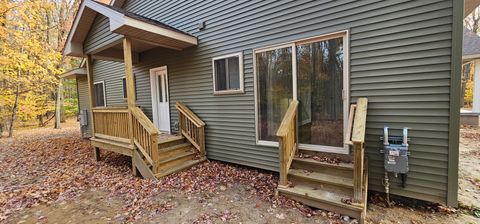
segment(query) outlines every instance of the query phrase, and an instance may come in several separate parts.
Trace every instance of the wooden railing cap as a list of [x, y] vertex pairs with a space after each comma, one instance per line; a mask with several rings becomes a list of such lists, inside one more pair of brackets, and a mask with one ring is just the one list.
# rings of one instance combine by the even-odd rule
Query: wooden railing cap
[[149, 134], [154, 135], [158, 135], [159, 133], [157, 128], [149, 119], [141, 110], [141, 109], [137, 107], [134, 107], [131, 109], [132, 113], [132, 114], [145, 129]]
[[180, 102], [176, 102], [176, 107], [180, 112], [186, 116], [198, 127], [206, 126], [205, 125], [205, 123], [194, 113], [186, 106], [182, 103]]
[[289, 123], [294, 117], [296, 113], [298, 106], [298, 102], [297, 100], [293, 100], [290, 104], [284, 116], [281, 124], [277, 132], [277, 136], [279, 137], [283, 137], [284, 136], [288, 133]]

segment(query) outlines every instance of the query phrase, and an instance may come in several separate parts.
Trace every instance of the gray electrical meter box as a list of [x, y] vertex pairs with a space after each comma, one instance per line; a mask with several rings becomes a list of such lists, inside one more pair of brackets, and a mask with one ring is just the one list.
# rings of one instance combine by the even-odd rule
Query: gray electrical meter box
[[88, 124], [88, 115], [87, 110], [80, 110], [79, 117], [79, 121], [81, 126], [87, 126]]
[[409, 153], [408, 150], [408, 139], [407, 135], [409, 130], [406, 128], [403, 129], [403, 137], [397, 136], [388, 136], [388, 127], [384, 127], [384, 132], [383, 141], [384, 145], [383, 149], [384, 157], [384, 165], [385, 171], [398, 174], [405, 174], [409, 171], [408, 158]]

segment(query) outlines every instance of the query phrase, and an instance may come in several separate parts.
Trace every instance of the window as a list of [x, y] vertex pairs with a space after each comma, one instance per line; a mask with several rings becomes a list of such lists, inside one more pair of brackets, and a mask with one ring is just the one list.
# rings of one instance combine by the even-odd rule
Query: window
[[348, 89], [348, 84], [345, 78], [344, 44], [345, 33], [340, 33], [318, 38], [300, 41], [280, 46], [256, 50], [254, 52], [254, 64], [256, 107], [256, 134], [258, 144], [274, 146], [278, 145], [276, 133], [292, 99], [299, 100], [298, 115], [298, 130], [300, 147], [304, 148], [335, 152], [335, 150], [347, 149], [344, 143], [344, 135], [346, 127], [344, 120], [347, 120], [348, 98], [342, 94]]
[[102, 82], [98, 82], [94, 83], [95, 99], [95, 106], [98, 107], [105, 107], [106, 105], [105, 90], [104, 81], [100, 81]]
[[[123, 98], [126, 99], [127, 99], [127, 90], [126, 81], [126, 77], [123, 77], [122, 80], [122, 84]], [[134, 81], [136, 87], [136, 77], [134, 73]], [[136, 99], [137, 98], [137, 94], [135, 94]], [[135, 87], [135, 91], [136, 93], [136, 89]]]
[[237, 54], [230, 55], [219, 57], [213, 58], [212, 62], [213, 66], [213, 80], [214, 94], [224, 94], [239, 93], [243, 93], [243, 61], [242, 52]]

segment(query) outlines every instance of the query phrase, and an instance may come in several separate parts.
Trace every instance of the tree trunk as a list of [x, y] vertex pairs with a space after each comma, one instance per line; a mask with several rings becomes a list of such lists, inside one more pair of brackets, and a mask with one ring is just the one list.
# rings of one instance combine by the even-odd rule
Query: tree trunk
[[[9, 126], [8, 133], [8, 137], [12, 137], [13, 135], [14, 121], [15, 123], [18, 108], [18, 104], [20, 92], [19, 84], [17, 84], [16, 89], [14, 105], [12, 110], [12, 114]], [[17, 77], [21, 76], [19, 74], [20, 72], [18, 70], [17, 74]]]
[[60, 129], [61, 127], [61, 116], [62, 94], [62, 90], [61, 85], [62, 87], [62, 81], [60, 80], [56, 96], [56, 100], [55, 117], [55, 123], [54, 128], [56, 129]]

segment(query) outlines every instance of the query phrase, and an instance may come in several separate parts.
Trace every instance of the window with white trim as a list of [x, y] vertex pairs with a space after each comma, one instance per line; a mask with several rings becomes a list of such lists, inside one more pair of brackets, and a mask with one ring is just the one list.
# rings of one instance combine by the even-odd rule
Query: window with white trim
[[243, 60], [242, 53], [235, 54], [218, 57], [212, 59], [213, 75], [213, 82], [214, 94], [224, 94], [243, 93]]
[[100, 81], [102, 82], [98, 82], [94, 83], [95, 99], [95, 106], [98, 107], [105, 107], [106, 105], [105, 85], [104, 81]]

